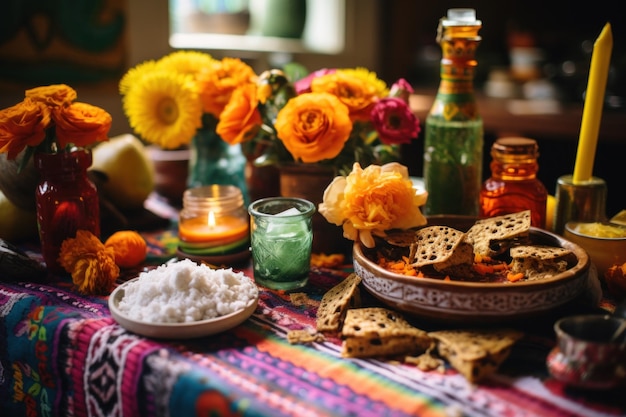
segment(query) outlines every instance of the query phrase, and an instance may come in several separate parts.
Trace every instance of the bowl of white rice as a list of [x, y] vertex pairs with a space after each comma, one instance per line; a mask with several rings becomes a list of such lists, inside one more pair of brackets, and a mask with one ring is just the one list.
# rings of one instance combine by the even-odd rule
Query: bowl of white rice
[[200, 337], [222, 332], [237, 326], [250, 317], [255, 310], [258, 302], [258, 289], [253, 280], [241, 272], [236, 272], [231, 269], [214, 269], [187, 259], [175, 262], [164, 264], [152, 270], [143, 272], [139, 276], [120, 285], [111, 293], [108, 304], [113, 318], [124, 328], [135, 333], [149, 337], [179, 339]]

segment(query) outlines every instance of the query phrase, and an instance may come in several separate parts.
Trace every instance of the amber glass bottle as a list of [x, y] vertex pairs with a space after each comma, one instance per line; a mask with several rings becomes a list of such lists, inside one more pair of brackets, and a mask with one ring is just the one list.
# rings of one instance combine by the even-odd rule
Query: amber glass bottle
[[548, 194], [544, 185], [536, 176], [538, 169], [538, 146], [535, 140], [529, 138], [515, 137], [497, 139], [491, 149], [492, 160], [490, 164], [491, 176], [483, 184], [480, 194], [480, 216], [490, 217], [531, 209], [531, 225], [540, 228], [545, 228], [546, 222], [546, 203]]
[[473, 87], [474, 73], [477, 62], [475, 58], [475, 51], [481, 39], [478, 32], [482, 25], [481, 20], [476, 20], [475, 9], [449, 9], [446, 18], [442, 18], [439, 25], [437, 40], [443, 50], [440, 69], [440, 84], [433, 104], [425, 123], [424, 179], [425, 187], [429, 194], [424, 210], [425, 214], [455, 214], [476, 216], [479, 212], [479, 196], [482, 180], [483, 150], [483, 122], [478, 112]]

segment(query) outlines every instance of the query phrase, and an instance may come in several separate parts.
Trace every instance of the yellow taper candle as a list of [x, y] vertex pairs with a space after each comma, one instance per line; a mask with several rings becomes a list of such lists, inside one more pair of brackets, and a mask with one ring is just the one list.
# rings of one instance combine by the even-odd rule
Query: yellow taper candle
[[610, 61], [613, 43], [611, 27], [607, 22], [594, 44], [583, 112], [573, 177], [574, 184], [591, 180], [598, 137]]

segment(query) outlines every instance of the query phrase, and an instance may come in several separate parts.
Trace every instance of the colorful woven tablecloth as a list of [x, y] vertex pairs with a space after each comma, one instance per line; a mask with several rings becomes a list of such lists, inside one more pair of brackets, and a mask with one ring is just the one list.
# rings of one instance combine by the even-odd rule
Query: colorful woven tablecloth
[[[545, 359], [554, 342], [550, 329], [552, 317], [523, 325], [526, 336], [517, 345], [498, 373], [480, 385], [472, 385], [449, 366], [445, 371], [421, 371], [414, 366], [390, 360], [341, 358], [341, 340], [331, 339], [309, 345], [288, 343], [286, 335], [289, 330], [314, 328], [316, 310], [323, 293], [349, 274], [350, 265], [337, 269], [312, 269], [308, 286], [303, 291], [308, 295], [305, 305], [293, 305], [288, 294], [261, 288], [259, 304], [253, 316], [238, 327], [220, 334], [191, 340], [158, 340], [138, 336], [121, 328], [110, 315], [106, 297], [83, 297], [74, 292], [68, 279], [46, 284], [27, 282], [0, 282], [0, 416], [320, 416], [536, 416], [626, 416], [625, 391], [584, 392], [572, 389], [551, 378], [546, 370]], [[153, 242], [152, 260], [160, 261], [167, 239], [167, 233]], [[364, 305], [375, 305], [376, 301], [364, 293]], [[432, 326], [418, 321], [416, 326]]]

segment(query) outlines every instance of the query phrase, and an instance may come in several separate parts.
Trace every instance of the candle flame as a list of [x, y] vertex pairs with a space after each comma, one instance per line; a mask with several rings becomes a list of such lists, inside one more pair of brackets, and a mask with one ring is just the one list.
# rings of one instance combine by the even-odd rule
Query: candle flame
[[209, 211], [207, 220], [209, 227], [215, 227], [216, 223], [215, 218], [213, 211]]

